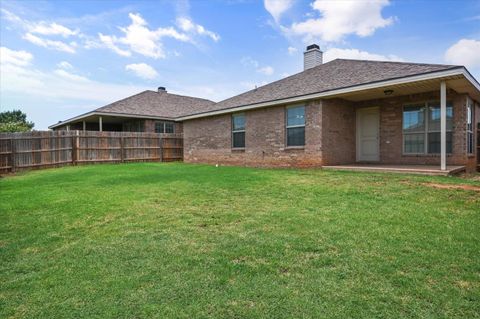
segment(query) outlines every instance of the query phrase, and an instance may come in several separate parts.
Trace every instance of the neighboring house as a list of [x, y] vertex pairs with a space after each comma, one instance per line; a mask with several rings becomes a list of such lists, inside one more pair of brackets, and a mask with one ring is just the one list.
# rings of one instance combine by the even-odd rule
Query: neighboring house
[[175, 121], [176, 118], [201, 111], [207, 111], [214, 108], [215, 102], [209, 100], [198, 98], [167, 93], [165, 87], [159, 87], [157, 92], [147, 90], [140, 93], [115, 102], [92, 111], [58, 123], [50, 126], [49, 128], [55, 130], [74, 130], [107, 131], [148, 132], [167, 133], [182, 133], [182, 127], [181, 122]]
[[[148, 91], [99, 109], [83, 116], [105, 116], [108, 111], [147, 120], [173, 122], [184, 135], [184, 162], [191, 162], [257, 166], [303, 166], [301, 167], [370, 163], [397, 165], [438, 165], [444, 170], [450, 165], [464, 166], [470, 171], [474, 170], [478, 163], [477, 135], [480, 117], [480, 85], [463, 66], [337, 59], [322, 65], [322, 53], [317, 45], [310, 45], [304, 55], [304, 71], [294, 75], [216, 103], [206, 100]], [[80, 117], [51, 126], [52, 129], [68, 125], [78, 128]], [[150, 97], [135, 101], [144, 93]], [[169, 96], [179, 97], [172, 100], [170, 105]], [[142, 130], [148, 130], [145, 123]], [[122, 125], [123, 130], [129, 125]]]

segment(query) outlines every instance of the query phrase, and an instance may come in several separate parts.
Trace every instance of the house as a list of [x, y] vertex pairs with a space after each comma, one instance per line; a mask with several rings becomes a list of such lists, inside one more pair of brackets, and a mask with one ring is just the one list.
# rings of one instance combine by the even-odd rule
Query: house
[[205, 99], [179, 95], [168, 93], [164, 87], [159, 87], [157, 92], [148, 90], [142, 92], [67, 120], [58, 122], [48, 128], [56, 130], [122, 131], [137, 132], [178, 133], [182, 133], [182, 124], [176, 118], [201, 111], [213, 110], [215, 102]]
[[338, 59], [322, 64], [322, 53], [318, 45], [310, 45], [304, 53], [304, 71], [216, 103], [206, 100], [169, 94], [160, 89], [159, 93], [147, 91], [81, 116], [52, 126], [54, 130], [70, 124], [70, 129], [91, 129], [88, 123], [79, 126], [80, 121], [87, 118], [102, 119], [106, 116], [122, 114], [123, 120], [130, 117], [125, 123], [114, 127], [124, 130], [131, 128], [129, 123], [141, 120], [145, 124], [137, 130], [153, 130], [157, 125], [170, 128], [158, 130], [184, 132], [184, 161], [194, 163], [213, 163], [255, 166], [298, 166], [303, 167], [354, 166], [363, 163], [373, 163], [378, 166], [433, 165], [443, 171], [459, 169], [475, 170], [479, 162], [478, 137], [480, 114], [480, 85], [464, 66]]

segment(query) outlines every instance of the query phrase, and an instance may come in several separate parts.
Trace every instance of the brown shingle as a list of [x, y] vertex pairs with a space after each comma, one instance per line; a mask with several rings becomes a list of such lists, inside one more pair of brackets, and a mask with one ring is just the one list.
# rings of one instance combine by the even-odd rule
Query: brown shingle
[[147, 116], [154, 116], [168, 118], [174, 118], [194, 113], [209, 111], [216, 103], [212, 101], [204, 99], [192, 97], [173, 94], [165, 92], [159, 93], [147, 90], [140, 93], [115, 102], [97, 109], [93, 111], [95, 112], [128, 114], [132, 115]]
[[317, 93], [369, 83], [410, 76], [438, 71], [443, 71], [454, 68], [458, 68], [460, 66], [433, 64], [426, 64], [395, 62], [337, 59], [258, 88], [224, 100], [216, 104], [212, 110], [219, 110], [254, 104], [310, 94]]

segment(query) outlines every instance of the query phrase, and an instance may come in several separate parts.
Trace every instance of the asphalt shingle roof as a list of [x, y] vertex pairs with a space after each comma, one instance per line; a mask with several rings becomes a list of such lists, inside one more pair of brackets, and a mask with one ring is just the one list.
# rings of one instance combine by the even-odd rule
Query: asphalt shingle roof
[[195, 113], [209, 111], [215, 104], [215, 102], [205, 99], [173, 94], [166, 92], [159, 93], [154, 91], [147, 90], [140, 93], [112, 103], [94, 110], [94, 112], [113, 113], [117, 113], [144, 116], [151, 116], [169, 118], [175, 118]]
[[238, 95], [224, 100], [216, 104], [208, 111], [227, 109], [236, 107], [277, 100], [293, 97], [322, 92], [364, 84], [398, 78], [446, 70], [460, 67], [452, 65], [428, 64], [374, 61], [341, 59], [337, 59], [318, 66]]
[[408, 63], [341, 59], [337, 59], [329, 62], [235, 96], [216, 103], [207, 99], [178, 95], [165, 92], [160, 93], [148, 90], [96, 109], [94, 112], [112, 113], [141, 116], [151, 116], [175, 119], [191, 115], [206, 113], [219, 110], [227, 110], [232, 108], [317, 93], [364, 84], [451, 69], [461, 67], [452, 65]]

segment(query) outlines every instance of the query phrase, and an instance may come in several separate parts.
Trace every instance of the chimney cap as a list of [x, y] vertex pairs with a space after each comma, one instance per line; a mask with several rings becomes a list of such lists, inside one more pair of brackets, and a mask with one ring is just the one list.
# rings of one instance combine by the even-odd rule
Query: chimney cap
[[160, 93], [167, 92], [165, 87], [161, 86], [159, 87], [158, 88], [158, 93]]
[[316, 44], [312, 44], [308, 46], [307, 47], [306, 49], [307, 51], [316, 49], [320, 50], [320, 46]]

